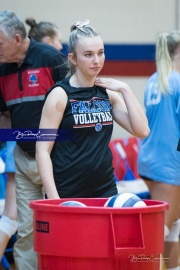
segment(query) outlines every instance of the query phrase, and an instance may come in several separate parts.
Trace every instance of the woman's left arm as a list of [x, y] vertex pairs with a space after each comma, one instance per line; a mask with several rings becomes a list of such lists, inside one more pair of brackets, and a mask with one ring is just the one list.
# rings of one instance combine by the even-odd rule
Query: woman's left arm
[[[144, 138], [148, 136], [150, 132], [148, 125], [147, 117], [146, 116], [144, 111], [128, 84], [118, 80], [109, 78], [97, 78], [95, 82], [95, 86], [96, 85], [106, 88], [109, 96], [112, 107], [113, 118], [117, 123], [134, 136], [141, 138]], [[120, 92], [122, 96], [119, 95]]]

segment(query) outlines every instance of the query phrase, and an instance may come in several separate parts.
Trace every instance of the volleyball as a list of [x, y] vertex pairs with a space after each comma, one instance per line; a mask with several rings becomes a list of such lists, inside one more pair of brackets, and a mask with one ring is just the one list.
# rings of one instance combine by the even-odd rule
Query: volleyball
[[63, 206], [71, 206], [82, 207], [86, 207], [86, 205], [80, 202], [76, 201], [64, 201], [66, 202], [62, 202], [62, 203], [58, 205]]
[[147, 206], [145, 202], [138, 196], [136, 194], [130, 193], [122, 193], [113, 196], [108, 199], [104, 205], [106, 207], [139, 207], [143, 207]]

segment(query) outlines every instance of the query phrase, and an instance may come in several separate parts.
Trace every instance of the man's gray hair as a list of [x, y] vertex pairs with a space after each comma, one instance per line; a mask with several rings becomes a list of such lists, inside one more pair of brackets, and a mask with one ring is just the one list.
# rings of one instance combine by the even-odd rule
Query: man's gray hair
[[27, 36], [27, 34], [25, 26], [23, 22], [14, 12], [7, 10], [0, 12], [0, 28], [7, 37], [11, 39], [16, 35], [14, 34], [18, 34], [23, 38], [21, 39], [25, 39]]

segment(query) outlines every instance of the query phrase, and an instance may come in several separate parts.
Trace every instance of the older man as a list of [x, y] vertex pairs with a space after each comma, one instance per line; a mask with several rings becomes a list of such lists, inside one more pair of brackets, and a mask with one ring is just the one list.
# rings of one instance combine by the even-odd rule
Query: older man
[[[12, 127], [15, 129], [21, 128], [25, 129], [38, 128], [45, 95], [47, 91], [55, 82], [63, 79], [67, 73], [66, 58], [62, 53], [50, 46], [37, 42], [27, 36], [26, 30], [23, 22], [13, 11], [2, 11], [0, 14], [0, 62], [2, 63], [0, 67], [0, 109], [1, 115], [5, 115], [9, 111]], [[42, 188], [42, 184], [39, 176], [35, 158], [35, 142], [28, 142], [18, 141], [14, 153], [16, 168], [16, 191], [18, 214], [18, 235], [16, 243], [14, 247], [14, 257], [17, 270], [37, 270], [37, 257], [33, 248], [32, 220], [33, 222], [32, 211], [29, 207], [29, 201], [43, 198]]]

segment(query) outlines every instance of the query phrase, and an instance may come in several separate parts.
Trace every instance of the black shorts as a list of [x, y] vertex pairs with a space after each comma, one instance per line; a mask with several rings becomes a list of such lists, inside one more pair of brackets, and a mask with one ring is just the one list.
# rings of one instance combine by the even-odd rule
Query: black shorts
[[177, 148], [177, 151], [180, 151], [180, 138], [179, 140]]
[[145, 176], [140, 175], [140, 179], [141, 178], [144, 180], [148, 181], [152, 181], [154, 180]]

